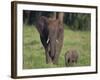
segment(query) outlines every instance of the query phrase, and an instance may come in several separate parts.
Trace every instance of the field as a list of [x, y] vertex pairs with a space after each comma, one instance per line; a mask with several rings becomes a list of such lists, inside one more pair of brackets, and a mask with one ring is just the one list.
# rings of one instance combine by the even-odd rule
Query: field
[[23, 69], [29, 69], [40, 68], [44, 68], [65, 67], [65, 62], [64, 58], [65, 52], [66, 52], [70, 49], [76, 49], [79, 53], [79, 59], [77, 63], [73, 65], [73, 67], [76, 66], [89, 66], [91, 63], [91, 57], [89, 56], [91, 56], [90, 52], [91, 54], [90, 50], [91, 52], [90, 48], [91, 50], [90, 46], [91, 48], [90, 42], [91, 44], [90, 40], [91, 42], [90, 37], [90, 33], [91, 35], [90, 31], [75, 31], [69, 29], [69, 27], [68, 29], [66, 25], [64, 28], [64, 41], [62, 50], [59, 58], [59, 62], [58, 65], [50, 64], [46, 64], [45, 57], [45, 52], [43, 47], [40, 41], [39, 34], [34, 26], [35, 25], [30, 26], [26, 25], [24, 25], [23, 32]]

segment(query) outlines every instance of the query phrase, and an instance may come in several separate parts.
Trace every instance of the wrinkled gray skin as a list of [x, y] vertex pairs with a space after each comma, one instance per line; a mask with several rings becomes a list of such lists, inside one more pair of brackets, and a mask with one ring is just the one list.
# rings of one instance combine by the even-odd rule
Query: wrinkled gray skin
[[44, 16], [40, 16], [38, 15], [36, 22], [36, 27], [40, 35], [40, 38], [45, 50], [46, 62], [46, 63], [50, 63], [57, 64], [58, 63], [58, 59], [61, 52], [61, 49], [63, 45], [63, 39], [64, 35], [63, 37], [64, 33], [63, 24], [59, 19], [49, 18], [48, 18]]
[[72, 64], [71, 65], [75, 63], [77, 63], [79, 56], [78, 52], [75, 50], [70, 50], [66, 52], [65, 55], [65, 63], [67, 67], [68, 64]]

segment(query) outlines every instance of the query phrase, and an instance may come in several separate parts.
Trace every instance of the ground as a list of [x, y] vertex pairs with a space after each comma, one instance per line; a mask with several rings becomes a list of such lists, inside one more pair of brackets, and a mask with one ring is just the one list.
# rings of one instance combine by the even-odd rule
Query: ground
[[46, 64], [45, 57], [45, 52], [40, 40], [38, 31], [36, 29], [34, 26], [35, 25], [28, 26], [30, 25], [24, 25], [23, 28], [23, 47], [24, 45], [23, 50], [23, 69], [29, 69], [40, 68], [44, 68], [65, 67], [65, 62], [64, 58], [65, 52], [66, 52], [70, 49], [76, 49], [79, 53], [79, 59], [77, 63], [72, 66], [88, 66], [92, 63], [89, 62], [91, 62], [90, 57], [91, 56], [90, 51], [91, 51], [90, 48], [91, 50], [90, 46], [91, 48], [90, 42], [91, 44], [90, 40], [91, 42], [90, 33], [91, 35], [90, 31], [77, 31], [79, 30], [74, 31], [70, 29], [66, 26], [64, 26], [64, 41], [62, 50], [59, 58], [59, 62], [58, 65], [50, 64]]

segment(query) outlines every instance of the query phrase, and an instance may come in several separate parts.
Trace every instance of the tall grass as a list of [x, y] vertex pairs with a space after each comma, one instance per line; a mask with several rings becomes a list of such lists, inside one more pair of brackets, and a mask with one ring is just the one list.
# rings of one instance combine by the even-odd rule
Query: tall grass
[[67, 28], [67, 26], [65, 26], [64, 31], [64, 41], [62, 50], [59, 58], [59, 62], [58, 65], [48, 64], [46, 64], [45, 57], [45, 52], [40, 40], [38, 31], [36, 29], [33, 24], [32, 26], [25, 25], [23, 27], [23, 47], [24, 45], [23, 50], [23, 68], [25, 69], [40, 68], [44, 68], [65, 67], [65, 63], [64, 58], [65, 53], [70, 49], [76, 49], [79, 53], [79, 58], [78, 62], [74, 65], [72, 66], [89, 66], [91, 63], [91, 58], [90, 60], [91, 56], [90, 58], [91, 55], [90, 52], [91, 54], [90, 50], [91, 52], [90, 48], [91, 50], [90, 46], [91, 48], [90, 41], [90, 31], [73, 31]]

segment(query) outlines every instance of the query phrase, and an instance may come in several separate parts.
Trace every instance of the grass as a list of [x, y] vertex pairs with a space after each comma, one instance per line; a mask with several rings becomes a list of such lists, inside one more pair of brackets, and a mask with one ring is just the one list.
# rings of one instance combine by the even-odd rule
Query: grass
[[79, 59], [77, 63], [72, 66], [89, 66], [91, 63], [90, 55], [91, 57], [90, 50], [91, 52], [90, 48], [91, 44], [90, 46], [90, 33], [91, 35], [90, 31], [75, 31], [68, 29], [66, 25], [64, 29], [64, 41], [62, 51], [59, 58], [59, 62], [58, 65], [50, 64], [46, 64], [45, 57], [45, 52], [40, 40], [39, 35], [39, 34], [36, 29], [32, 24], [32, 26], [24, 25], [23, 32], [24, 30], [23, 35], [23, 41], [24, 39], [23, 44], [24, 48], [23, 49], [23, 69], [27, 69], [40, 68], [44, 68], [65, 67], [65, 63], [64, 58], [65, 53], [70, 49], [72, 49], [72, 48], [77, 50], [79, 53]]

